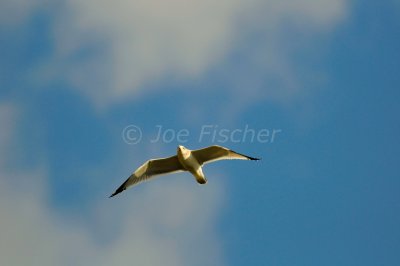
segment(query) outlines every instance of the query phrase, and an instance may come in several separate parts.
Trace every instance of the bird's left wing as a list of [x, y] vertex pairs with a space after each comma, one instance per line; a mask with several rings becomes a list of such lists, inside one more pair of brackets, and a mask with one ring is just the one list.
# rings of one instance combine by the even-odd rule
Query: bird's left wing
[[192, 151], [192, 153], [197, 160], [200, 164], [201, 165], [212, 162], [220, 160], [232, 159], [249, 160], [260, 160], [259, 158], [255, 158], [242, 154], [236, 152], [224, 147], [216, 145], [212, 146]]
[[182, 171], [186, 171], [182, 165], [179, 161], [177, 156], [172, 156], [172, 157], [156, 159], [149, 160], [141, 166], [133, 173], [129, 177], [110, 197], [112, 197], [120, 193], [125, 190], [129, 187], [137, 184], [143, 181], [145, 181], [154, 176], [159, 175]]

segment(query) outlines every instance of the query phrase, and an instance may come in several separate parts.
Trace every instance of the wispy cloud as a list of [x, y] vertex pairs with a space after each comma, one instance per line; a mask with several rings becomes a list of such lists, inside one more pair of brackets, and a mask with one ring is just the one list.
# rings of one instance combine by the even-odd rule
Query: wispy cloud
[[[132, 98], [151, 88], [162, 88], [162, 82], [175, 80], [188, 81], [203, 77], [212, 71], [219, 71], [222, 78], [225, 63], [235, 51], [239, 51], [244, 59], [243, 65], [247, 68], [234, 71], [244, 71], [248, 78], [241, 82], [234, 78], [235, 83], [246, 83], [251, 81], [247, 89], [255, 87], [253, 94], [259, 95], [261, 79], [270, 77], [270, 81], [277, 91], [269, 90], [269, 94], [276, 98], [283, 97], [279, 90], [284, 90], [286, 95], [295, 90], [297, 79], [291, 58], [292, 51], [287, 49], [289, 43], [297, 41], [287, 35], [288, 25], [291, 25], [304, 35], [328, 30], [337, 24], [347, 13], [348, 5], [346, 0], [334, 1], [323, 0], [281, 1], [236, 0], [232, 1], [183, 1], [177, 0], [165, 2], [119, 0], [111, 4], [107, 1], [85, 1], [75, 0], [65, 2], [61, 9], [57, 10], [53, 28], [55, 52], [41, 73], [49, 73], [69, 82], [97, 104], [108, 105]], [[229, 81], [233, 76], [225, 77]]]

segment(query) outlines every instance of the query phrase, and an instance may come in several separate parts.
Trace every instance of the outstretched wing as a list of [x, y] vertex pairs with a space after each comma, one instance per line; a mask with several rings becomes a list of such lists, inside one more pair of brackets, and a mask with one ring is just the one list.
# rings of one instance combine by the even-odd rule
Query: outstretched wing
[[258, 158], [256, 158], [241, 154], [221, 146], [215, 145], [214, 146], [210, 146], [202, 149], [192, 151], [192, 153], [199, 163], [201, 165], [215, 161], [227, 159], [231, 159], [252, 160], [261, 160]]
[[185, 170], [179, 161], [177, 156], [173, 156], [167, 158], [153, 159], [146, 162], [141, 166], [133, 173], [129, 177], [110, 197], [112, 197], [120, 193], [125, 190], [129, 187], [137, 184], [143, 181], [145, 181], [154, 176], [159, 175], [182, 171]]

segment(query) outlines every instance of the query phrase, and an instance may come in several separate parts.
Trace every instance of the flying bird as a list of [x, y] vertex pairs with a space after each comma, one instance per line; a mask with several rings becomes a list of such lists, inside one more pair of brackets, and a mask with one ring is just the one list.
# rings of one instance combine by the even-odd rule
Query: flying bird
[[191, 173], [199, 184], [206, 184], [207, 180], [203, 173], [202, 168], [204, 164], [220, 160], [230, 159], [251, 160], [260, 160], [259, 158], [255, 158], [241, 154], [224, 147], [216, 145], [196, 150], [190, 150], [181, 145], [179, 145], [177, 149], [177, 155], [165, 158], [153, 159], [149, 160], [139, 167], [136, 171], [132, 173], [126, 181], [119, 187], [116, 190], [110, 197], [112, 197], [120, 193], [130, 187], [147, 180], [154, 176], [178, 172], [187, 171]]

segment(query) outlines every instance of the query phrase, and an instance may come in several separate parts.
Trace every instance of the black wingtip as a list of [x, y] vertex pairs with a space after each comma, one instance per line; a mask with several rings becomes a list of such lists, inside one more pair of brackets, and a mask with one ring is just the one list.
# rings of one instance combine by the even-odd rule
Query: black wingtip
[[256, 161], [261, 160], [261, 158], [257, 158], [248, 156], [240, 153], [234, 152], [242, 156], [247, 158], [249, 160], [255, 160]]
[[111, 198], [125, 190], [127, 188], [125, 188], [122, 186], [118, 188], [114, 193], [109, 196], [109, 198]]

